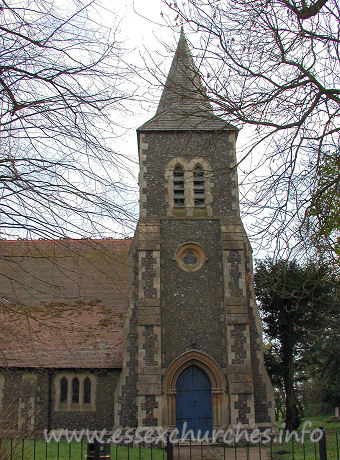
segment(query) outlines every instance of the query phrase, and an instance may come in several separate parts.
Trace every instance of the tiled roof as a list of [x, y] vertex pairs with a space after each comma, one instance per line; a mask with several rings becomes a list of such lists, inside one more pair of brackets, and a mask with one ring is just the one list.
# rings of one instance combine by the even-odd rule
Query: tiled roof
[[122, 366], [122, 326], [124, 314], [127, 308], [129, 292], [129, 261], [128, 252], [132, 240], [67, 240], [0, 241], [0, 366], [13, 367], [77, 368], [113, 368]]
[[140, 127], [139, 126], [138, 131], [184, 130], [231, 130], [236, 131], [236, 128], [222, 119], [214, 115], [212, 108], [206, 95], [206, 91], [202, 83], [198, 70], [195, 65], [188, 46], [185, 36], [182, 32], [163, 91], [155, 116]]
[[1, 312], [1, 318], [0, 333], [1, 337], [0, 350], [0, 365], [6, 367], [53, 368], [122, 368], [122, 316], [113, 313], [98, 306], [86, 305], [68, 309], [52, 307], [46, 313], [27, 309], [6, 309]]

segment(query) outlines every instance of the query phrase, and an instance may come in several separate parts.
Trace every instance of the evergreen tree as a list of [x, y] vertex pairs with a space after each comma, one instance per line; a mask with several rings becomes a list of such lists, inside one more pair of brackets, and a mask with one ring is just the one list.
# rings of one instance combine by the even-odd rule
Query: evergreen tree
[[[292, 430], [297, 428], [299, 421], [297, 406], [296, 391], [298, 383], [306, 375], [308, 367], [318, 354], [323, 356], [317, 362], [327, 361], [327, 346], [322, 354], [321, 343], [325, 344], [330, 336], [337, 337], [339, 302], [337, 298], [337, 281], [329, 272], [327, 266], [318, 266], [312, 263], [302, 266], [295, 261], [282, 260], [275, 262], [268, 259], [257, 264], [255, 279], [256, 294], [264, 325], [264, 331], [270, 344], [269, 349], [271, 358], [266, 360], [269, 364], [269, 371], [273, 377], [273, 383], [283, 388], [285, 396], [285, 413], [287, 429]], [[322, 370], [315, 360], [314, 377]]]

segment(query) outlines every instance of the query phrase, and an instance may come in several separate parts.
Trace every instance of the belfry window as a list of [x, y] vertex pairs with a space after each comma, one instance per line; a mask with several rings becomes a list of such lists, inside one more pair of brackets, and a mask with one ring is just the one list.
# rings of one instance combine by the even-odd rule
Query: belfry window
[[184, 173], [183, 169], [179, 166], [176, 166], [174, 170], [173, 177], [173, 181], [174, 203], [174, 207], [180, 208], [184, 208], [185, 204], [184, 185]]
[[201, 167], [200, 166], [196, 166], [193, 172], [194, 194], [194, 206], [197, 207], [204, 207], [205, 205], [205, 192], [204, 173]]

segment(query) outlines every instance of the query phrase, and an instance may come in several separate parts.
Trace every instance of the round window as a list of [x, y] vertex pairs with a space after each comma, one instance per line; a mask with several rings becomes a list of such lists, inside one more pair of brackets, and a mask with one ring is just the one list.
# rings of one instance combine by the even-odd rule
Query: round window
[[186, 271], [192, 272], [200, 269], [203, 265], [206, 260], [205, 253], [201, 246], [196, 243], [185, 243], [178, 248], [175, 253], [175, 259], [180, 268]]

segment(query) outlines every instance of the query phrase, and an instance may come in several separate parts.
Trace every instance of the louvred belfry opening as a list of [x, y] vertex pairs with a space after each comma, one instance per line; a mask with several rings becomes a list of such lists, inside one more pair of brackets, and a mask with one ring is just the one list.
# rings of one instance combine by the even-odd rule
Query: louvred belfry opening
[[183, 170], [180, 166], [176, 166], [173, 177], [174, 193], [174, 206], [179, 208], [183, 208], [185, 205], [185, 199], [184, 178], [184, 174]]
[[204, 177], [204, 173], [201, 167], [200, 166], [196, 166], [193, 172], [194, 186], [194, 203], [195, 207], [204, 207], [205, 203], [205, 192]]

